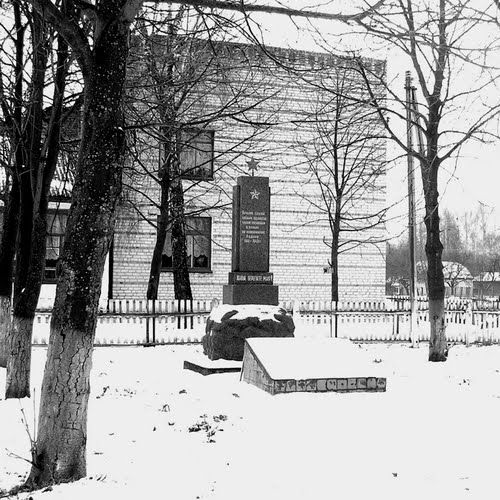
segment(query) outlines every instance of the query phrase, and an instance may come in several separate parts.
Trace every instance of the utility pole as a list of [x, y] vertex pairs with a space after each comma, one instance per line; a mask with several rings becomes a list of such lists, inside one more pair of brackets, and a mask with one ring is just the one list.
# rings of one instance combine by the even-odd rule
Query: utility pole
[[[407, 70], [405, 78], [406, 102], [407, 136], [407, 149], [408, 185], [408, 228], [410, 259], [410, 284], [409, 288], [410, 306], [410, 338], [412, 343], [412, 347], [416, 347], [418, 341], [417, 334], [417, 304], [416, 281], [416, 259], [415, 255], [416, 233], [415, 187], [413, 145], [413, 130], [416, 125], [414, 121], [415, 87], [412, 86], [412, 80], [411, 73]], [[415, 120], [419, 120], [416, 115]]]

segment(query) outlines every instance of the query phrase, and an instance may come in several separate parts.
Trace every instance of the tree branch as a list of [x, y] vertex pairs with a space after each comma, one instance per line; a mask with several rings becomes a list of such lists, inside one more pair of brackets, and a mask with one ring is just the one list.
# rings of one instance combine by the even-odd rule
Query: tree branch
[[197, 7], [202, 7], [215, 8], [240, 12], [246, 14], [254, 12], [284, 15], [291, 17], [302, 17], [312, 19], [316, 19], [335, 20], [345, 22], [358, 22], [371, 14], [384, 4], [386, 0], [380, 0], [365, 10], [356, 14], [337, 14], [324, 12], [320, 12], [267, 5], [246, 4], [244, 0], [237, 1], [231, 0], [159, 0], [161, 2], [187, 5]]
[[67, 42], [74, 52], [83, 74], [84, 78], [86, 77], [92, 64], [91, 51], [86, 35], [77, 24], [66, 16], [49, 0], [28, 0], [42, 17], [52, 24], [54, 27]]

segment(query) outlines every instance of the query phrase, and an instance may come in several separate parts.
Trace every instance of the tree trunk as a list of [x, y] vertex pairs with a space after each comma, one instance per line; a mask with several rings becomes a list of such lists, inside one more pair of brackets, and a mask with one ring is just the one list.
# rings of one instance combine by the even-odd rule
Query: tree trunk
[[12, 294], [12, 285], [14, 274], [14, 260], [18, 241], [20, 210], [20, 202], [19, 167], [23, 162], [22, 132], [23, 104], [23, 73], [25, 65], [24, 58], [24, 37], [25, 29], [22, 19], [20, 2], [13, 2], [14, 20], [16, 29], [15, 50], [15, 72], [16, 80], [14, 88], [13, 110], [11, 115], [3, 104], [2, 106], [3, 116], [5, 123], [10, 131], [11, 141], [11, 148], [13, 152], [14, 164], [11, 174], [11, 185], [5, 202], [5, 207], [2, 236], [0, 248], [0, 296], [2, 304], [2, 314], [0, 320], [0, 367], [7, 367], [7, 351], [8, 335], [11, 323], [10, 313]]
[[[49, 143], [57, 145], [52, 166], [42, 159], [43, 95], [49, 50], [47, 25], [36, 11], [33, 11], [33, 72], [31, 84], [31, 97], [26, 127], [25, 152], [27, 171], [23, 171], [23, 165], [16, 165], [21, 174], [20, 179], [21, 206], [20, 235], [17, 256], [18, 264], [14, 286], [13, 320], [8, 347], [6, 397], [21, 398], [30, 396], [30, 371], [32, 331], [36, 309], [42, 282], [45, 262], [47, 226], [46, 221], [50, 184], [55, 168], [59, 143], [58, 130], [55, 139], [51, 140], [49, 131], [47, 139]], [[56, 95], [59, 84], [56, 78], [56, 86], [53, 110], [59, 108], [59, 119], [62, 105], [62, 96]], [[51, 172], [45, 185], [43, 181], [47, 170]], [[58, 67], [56, 73], [60, 76], [61, 71]]]
[[[14, 285], [13, 306], [13, 318], [7, 338], [7, 370], [5, 398], [21, 398], [30, 396], [29, 386], [31, 354], [25, 351], [31, 351], [31, 331], [26, 328], [32, 324], [24, 312], [27, 296], [32, 293], [27, 284], [28, 270], [30, 263], [32, 243], [33, 205], [29, 176], [25, 175], [21, 182], [21, 209], [19, 229], [19, 239], [16, 256], [17, 261]], [[22, 338], [23, 334], [27, 338]]]
[[33, 231], [31, 248], [29, 250], [30, 259], [24, 287], [15, 298], [12, 324], [9, 336], [8, 347], [6, 391], [5, 398], [17, 398], [30, 397], [30, 374], [31, 350], [33, 327], [37, 305], [42, 283], [45, 262], [47, 225], [46, 216], [48, 201], [47, 196], [44, 196], [41, 202], [41, 206], [33, 221]]
[[14, 178], [12, 184], [5, 207], [4, 217], [2, 231], [2, 238], [0, 246], [0, 367], [7, 367], [7, 339], [11, 321], [11, 307], [12, 283], [14, 268], [14, 258], [17, 239], [19, 211], [19, 186], [16, 178]]
[[186, 241], [186, 226], [184, 210], [184, 199], [182, 182], [178, 171], [171, 182], [171, 207], [172, 229], [172, 254], [173, 266], [174, 288], [175, 299], [182, 300], [192, 300], [192, 293], [190, 283], [189, 268]]
[[70, 212], [63, 251], [60, 260], [55, 302], [52, 315], [49, 348], [42, 386], [35, 461], [26, 485], [33, 487], [42, 487], [49, 484], [76, 480], [86, 475], [87, 410], [90, 390], [89, 379], [101, 284], [105, 260], [113, 235], [116, 205], [120, 194], [125, 146], [124, 126], [122, 103], [128, 47], [129, 24], [135, 13], [119, 9], [116, 5], [103, 2], [97, 10], [98, 22], [90, 67], [84, 69], [85, 81], [85, 101], [81, 144]]
[[150, 273], [147, 291], [147, 300], [157, 300], [158, 296], [158, 292], [161, 273], [163, 251], [165, 243], [167, 232], [168, 217], [161, 214], [158, 221], [157, 234], [150, 267]]
[[156, 239], [150, 266], [150, 273], [147, 291], [147, 300], [157, 300], [158, 296], [158, 291], [161, 273], [163, 251], [167, 234], [169, 219], [168, 211], [169, 189], [170, 182], [169, 181], [168, 169], [164, 164], [160, 178], [160, 187], [161, 191], [160, 208], [160, 215], [158, 219]]
[[342, 205], [342, 198], [340, 193], [337, 193], [337, 197], [335, 201], [335, 211], [333, 219], [330, 222], [332, 232], [331, 253], [331, 266], [332, 270], [331, 283], [331, 292], [332, 298], [331, 300], [337, 303], [339, 299], [339, 275], [338, 256], [339, 252], [340, 224]]
[[440, 240], [440, 226], [437, 183], [438, 165], [431, 164], [428, 168], [423, 169], [424, 190], [426, 203], [426, 213], [424, 221], [426, 226], [427, 237], [425, 248], [428, 265], [427, 273], [429, 306], [430, 335], [429, 352], [429, 361], [446, 361], [448, 353], [446, 334], [445, 307], [444, 303], [445, 291], [442, 258], [443, 245]]
[[14, 316], [9, 335], [7, 368], [6, 389], [5, 398], [19, 398], [30, 397], [30, 377], [31, 355], [31, 337], [34, 318], [26, 318]]
[[335, 254], [332, 247], [331, 260], [332, 273], [331, 280], [331, 296], [332, 296], [331, 300], [335, 302], [339, 302], [339, 284], [338, 261], [338, 254], [336, 250]]
[[0, 295], [0, 367], [6, 368], [7, 364], [7, 332], [9, 331], [11, 324], [11, 300], [10, 296]]

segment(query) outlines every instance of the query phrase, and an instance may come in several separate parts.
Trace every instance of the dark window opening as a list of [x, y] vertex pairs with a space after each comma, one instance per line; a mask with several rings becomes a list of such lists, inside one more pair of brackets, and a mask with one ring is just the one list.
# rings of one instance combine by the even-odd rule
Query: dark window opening
[[[186, 242], [188, 258], [188, 269], [193, 272], [210, 271], [211, 267], [211, 217], [186, 217]], [[162, 270], [172, 270], [173, 264], [171, 238], [171, 228], [167, 233], [166, 239], [162, 256]]]

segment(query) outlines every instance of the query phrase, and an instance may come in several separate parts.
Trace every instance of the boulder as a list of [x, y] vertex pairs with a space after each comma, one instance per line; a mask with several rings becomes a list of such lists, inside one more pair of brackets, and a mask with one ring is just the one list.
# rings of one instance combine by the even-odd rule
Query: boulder
[[293, 318], [283, 309], [276, 306], [262, 305], [233, 305], [223, 304], [213, 309], [207, 321], [206, 333], [202, 339], [203, 351], [211, 360], [223, 359], [239, 361], [243, 359], [244, 343], [246, 338], [259, 337], [293, 337], [295, 328]]

